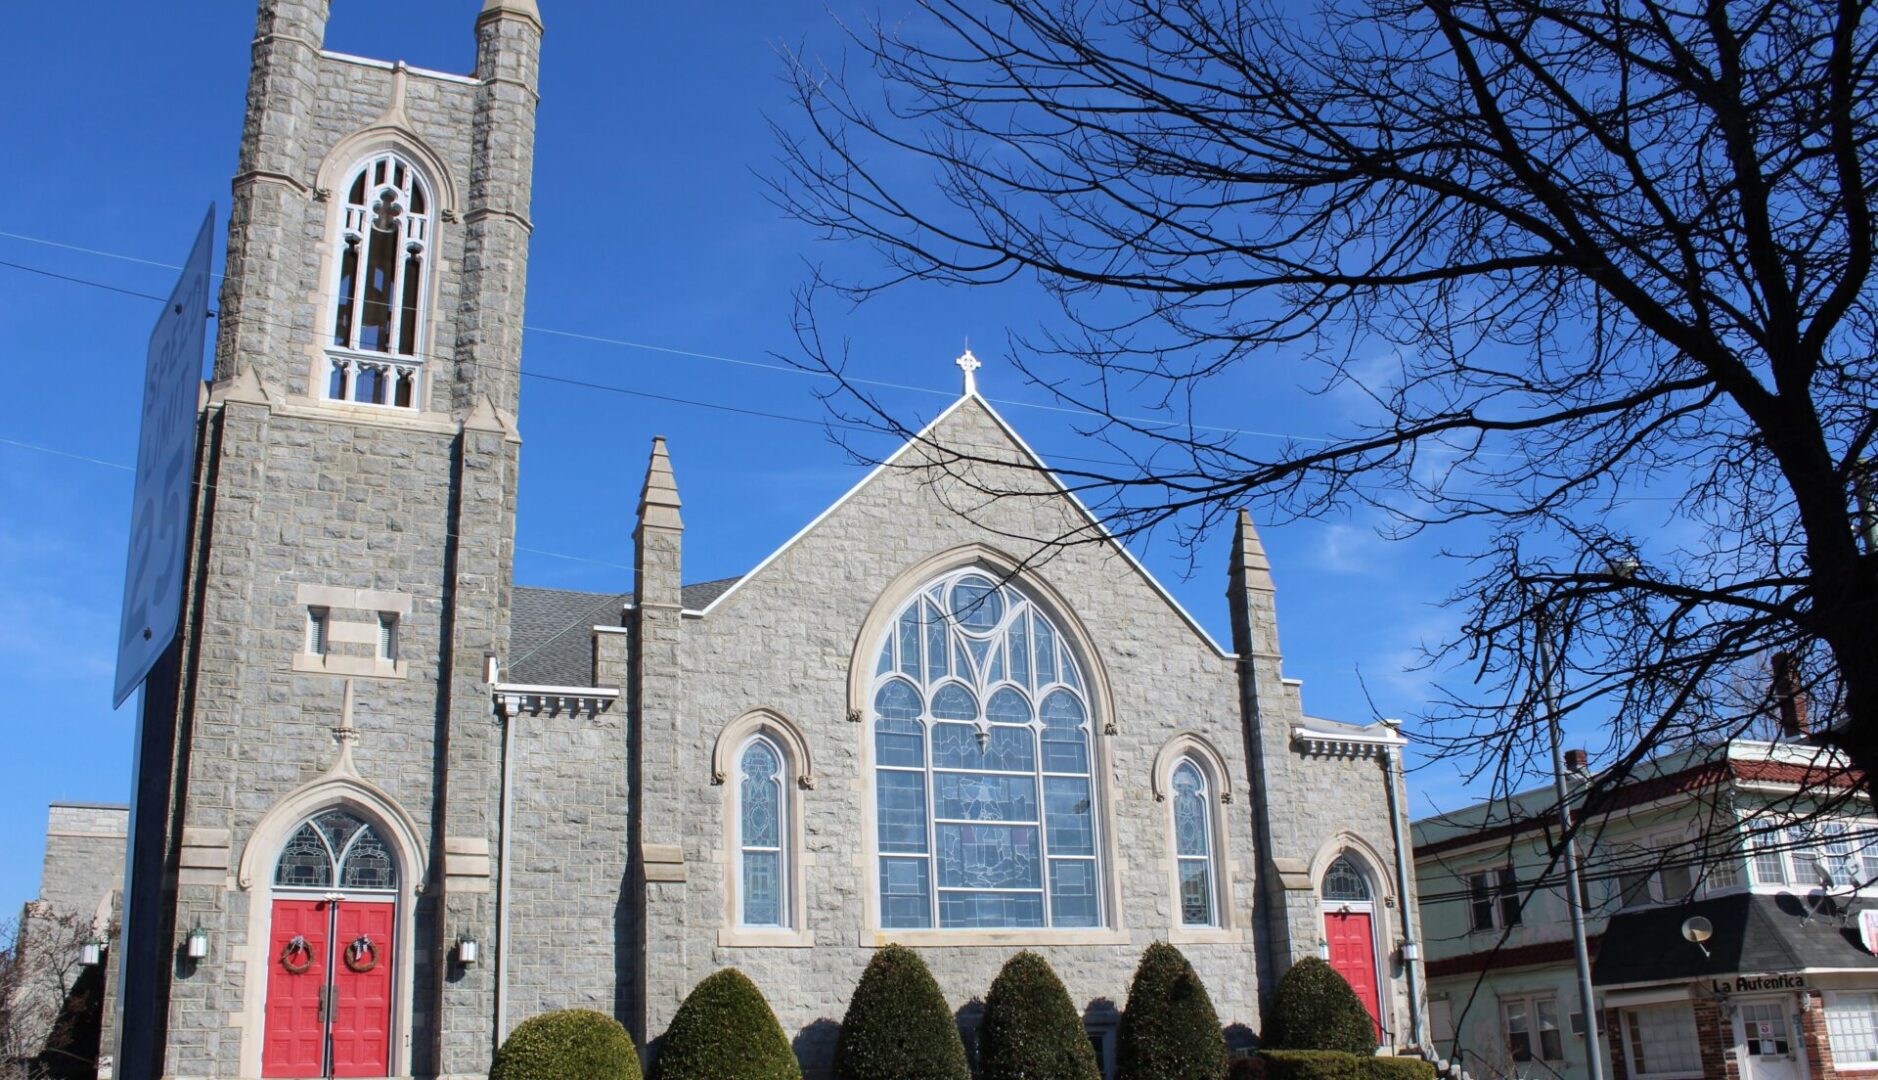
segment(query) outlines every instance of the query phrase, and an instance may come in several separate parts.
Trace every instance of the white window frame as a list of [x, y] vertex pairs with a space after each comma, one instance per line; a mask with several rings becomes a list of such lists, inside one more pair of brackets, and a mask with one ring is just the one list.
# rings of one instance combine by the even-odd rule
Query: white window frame
[[[1557, 997], [1554, 991], [1536, 991], [1528, 994], [1507, 996], [1499, 998], [1501, 1029], [1504, 1044], [1513, 1062], [1535, 1061], [1552, 1063], [1564, 1061], [1564, 1034], [1560, 1022]], [[1527, 1038], [1528, 1054], [1523, 1059], [1514, 1051], [1512, 1019], [1509, 1009], [1514, 1006], [1523, 1008], [1525, 1030], [1521, 1033]], [[1543, 1035], [1547, 1029], [1555, 1035], [1557, 1055], [1546, 1055]], [[1549, 1029], [1541, 1024], [1539, 1007], [1542, 1003], [1550, 1007], [1551, 1013], [1551, 1025]]]
[[[1622, 1040], [1628, 1074], [1631, 1080], [1702, 1080], [1704, 1075], [1701, 1065], [1702, 1050], [1700, 1029], [1695, 1020], [1693, 1006], [1688, 1000], [1660, 1004], [1629, 1006], [1620, 1011], [1619, 1034]], [[1637, 1069], [1633, 1030], [1639, 1013], [1664, 1009], [1679, 1009], [1686, 1016], [1691, 1034], [1691, 1043], [1696, 1050], [1697, 1064], [1694, 1070], [1644, 1071]], [[1650, 1058], [1646, 1054], [1646, 1064]]]
[[[793, 863], [790, 796], [792, 769], [789, 753], [781, 744], [764, 733], [757, 733], [744, 740], [738, 747], [732, 760], [736, 768], [729, 780], [732, 830], [737, 840], [733, 849], [732, 872], [733, 891], [732, 908], [736, 927], [741, 930], [765, 932], [794, 930], [794, 911], [792, 881]], [[749, 848], [742, 839], [743, 789], [742, 762], [751, 747], [759, 744], [767, 748], [778, 758], [777, 790], [777, 855], [778, 921], [774, 923], [751, 923], [745, 920], [744, 857], [747, 850], [770, 850]]]
[[[1824, 1003], [1825, 1043], [1833, 1059], [1833, 1070], [1841, 1072], [1878, 1072], [1878, 990], [1826, 990]], [[1853, 1009], [1848, 1009], [1848, 999], [1863, 999], [1863, 1017], [1867, 1022], [1867, 1030], [1857, 1034], [1870, 1043], [1869, 1057], [1847, 1061], [1839, 1056], [1847, 1051], [1842, 1044], [1850, 1034], [1845, 1031], [1835, 1031], [1835, 1027], [1843, 1027], [1842, 1020]], [[1835, 1024], [1835, 1018], [1839, 1018], [1841, 1024]]]
[[[1169, 847], [1173, 873], [1175, 921], [1180, 928], [1188, 931], [1216, 929], [1223, 927], [1220, 848], [1215, 809], [1217, 803], [1216, 782], [1209, 763], [1188, 752], [1176, 759], [1167, 775]], [[1174, 776], [1189, 766], [1200, 778], [1199, 798], [1201, 803], [1204, 854], [1199, 856], [1181, 855], [1178, 841], [1178, 801], [1180, 797], [1174, 786]], [[1207, 919], [1202, 922], [1186, 922], [1181, 892], [1183, 863], [1204, 863], [1208, 904]]]
[[[440, 213], [436, 184], [412, 154], [380, 148], [344, 169], [336, 196], [335, 228], [329, 241], [331, 268], [318, 331], [325, 361], [315, 374], [315, 397], [322, 400], [400, 412], [423, 411], [427, 388], [422, 360], [429, 345], [431, 304], [435, 289]], [[366, 349], [359, 344], [364, 322], [367, 265], [374, 241], [372, 219], [381, 192], [397, 191], [403, 198], [392, 242], [395, 246], [388, 296], [391, 312], [386, 349]], [[359, 397], [360, 377], [368, 372], [387, 383], [384, 402]], [[404, 304], [407, 268], [411, 259], [416, 258], [419, 277], [409, 312]], [[356, 246], [351, 298], [341, 296], [348, 250]], [[401, 346], [407, 318], [413, 320], [410, 350]], [[378, 183], [371, 174], [381, 162], [386, 164], [387, 181]], [[338, 340], [340, 308], [346, 308], [345, 341]], [[364, 178], [363, 202], [352, 202], [351, 191]], [[422, 196], [424, 213], [412, 212], [413, 195]], [[408, 382], [408, 401], [400, 405], [398, 386]], [[402, 185], [391, 182], [400, 166], [407, 180]], [[335, 393], [335, 377], [343, 386]]]
[[[1858, 891], [1878, 883], [1878, 820], [1835, 815], [1743, 822], [1743, 826], [1761, 833], [1749, 847], [1748, 865], [1753, 886], [1811, 889], [1820, 888], [1817, 867], [1826, 842], [1844, 843], [1849, 850], [1838, 857], [1848, 864], [1849, 873], [1834, 875], [1833, 890]], [[1777, 868], [1777, 877], [1766, 873], [1770, 864]], [[1826, 840], [1828, 832], [1842, 837], [1836, 841]]]
[[[1524, 924], [1520, 887], [1516, 868], [1510, 861], [1472, 868], [1465, 872], [1463, 879], [1466, 885], [1469, 929], [1469, 933], [1484, 933]], [[1475, 880], [1481, 877], [1490, 878], [1487, 893], [1491, 907], [1490, 918], [1485, 926], [1477, 922]]]

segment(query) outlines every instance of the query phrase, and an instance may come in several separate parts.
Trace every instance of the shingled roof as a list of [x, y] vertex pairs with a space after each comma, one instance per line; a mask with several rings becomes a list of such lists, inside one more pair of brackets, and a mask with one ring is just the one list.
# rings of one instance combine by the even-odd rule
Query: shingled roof
[[[510, 630], [510, 657], [504, 677], [507, 682], [552, 686], [590, 686], [593, 681], [593, 649], [590, 631], [596, 625], [621, 626], [621, 612], [631, 597], [625, 593], [603, 593], [521, 586], [513, 590]], [[701, 610], [738, 581], [733, 577], [683, 586], [681, 603], [686, 610]]]

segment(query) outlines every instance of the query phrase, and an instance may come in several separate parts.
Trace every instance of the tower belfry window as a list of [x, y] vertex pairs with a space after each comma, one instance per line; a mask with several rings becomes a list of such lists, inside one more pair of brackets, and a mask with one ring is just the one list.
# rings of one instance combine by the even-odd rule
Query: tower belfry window
[[431, 203], [425, 179], [414, 165], [395, 153], [383, 153], [365, 161], [351, 176], [344, 201], [328, 348], [327, 399], [411, 409], [418, 405], [432, 228]]

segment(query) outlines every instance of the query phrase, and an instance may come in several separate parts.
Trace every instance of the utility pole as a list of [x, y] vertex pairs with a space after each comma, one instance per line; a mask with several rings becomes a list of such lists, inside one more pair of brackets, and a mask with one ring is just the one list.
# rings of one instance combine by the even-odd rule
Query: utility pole
[[1541, 682], [1540, 695], [1546, 708], [1553, 763], [1566, 878], [1566, 896], [1575, 954], [1590, 1080], [1604, 1080], [1604, 1066], [1585, 927], [1584, 901], [1560, 731], [1560, 706], [1554, 695], [1554, 674], [1550, 644], [1550, 609], [1548, 605], [1539, 610], [1537, 642]]

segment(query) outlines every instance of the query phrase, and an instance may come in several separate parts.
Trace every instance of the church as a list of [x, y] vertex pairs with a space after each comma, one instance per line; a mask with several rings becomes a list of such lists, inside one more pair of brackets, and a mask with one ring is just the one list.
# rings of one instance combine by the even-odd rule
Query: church
[[683, 996], [716, 969], [739, 967], [765, 992], [809, 1075], [826, 1073], [840, 1016], [874, 948], [897, 942], [921, 951], [970, 1037], [978, 999], [1013, 952], [1035, 949], [1056, 968], [1111, 1069], [1115, 1023], [1143, 947], [1173, 941], [1202, 975], [1234, 1047], [1253, 1046], [1275, 981], [1298, 958], [1323, 955], [1351, 981], [1388, 1046], [1422, 1041], [1420, 971], [1398, 731], [1309, 717], [1281, 663], [1272, 567], [1243, 514], [1224, 575], [1232, 641], [1217, 642], [1051, 473], [974, 386], [969, 353], [959, 399], [813, 521], [776, 523], [779, 547], [737, 579], [686, 583], [683, 494], [684, 450], [644, 431], [619, 438], [623, 488], [643, 470], [628, 595], [529, 588], [512, 581], [520, 447], [530, 424], [518, 395], [542, 13], [534, 0], [486, 0], [475, 20], [476, 70], [461, 76], [323, 49], [328, 0], [261, 0], [210, 383], [203, 390], [182, 632], [144, 691], [125, 940], [110, 960], [122, 985], [108, 1040], [117, 1078], [483, 1077], [504, 1034], [541, 1011], [580, 1006], [618, 1017], [650, 1060]]

